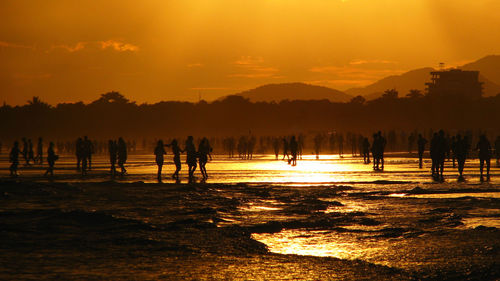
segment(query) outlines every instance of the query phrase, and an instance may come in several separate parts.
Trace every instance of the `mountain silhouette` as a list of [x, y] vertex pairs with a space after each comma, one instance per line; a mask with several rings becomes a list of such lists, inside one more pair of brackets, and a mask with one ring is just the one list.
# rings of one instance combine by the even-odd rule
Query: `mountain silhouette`
[[326, 87], [301, 83], [285, 83], [281, 84], [268, 84], [236, 94], [237, 95], [248, 99], [253, 102], [262, 102], [260, 101], [271, 102], [273, 101], [278, 102], [284, 100], [328, 100], [332, 102], [347, 102], [351, 100], [352, 96], [340, 91]]
[[[388, 89], [396, 89], [399, 93], [399, 97], [404, 97], [412, 89], [418, 89], [425, 93], [425, 83], [430, 81], [430, 72], [436, 70], [429, 67], [409, 71], [400, 75], [389, 76], [365, 87], [359, 88], [352, 88], [345, 91], [348, 95], [355, 96], [360, 95], [365, 97], [366, 100], [372, 100], [378, 98], [383, 95], [384, 91]], [[493, 55], [482, 58], [476, 61], [456, 68], [464, 70], [473, 70], [481, 72], [480, 73], [479, 81], [483, 82], [484, 97], [494, 96], [500, 93], [500, 56]]]

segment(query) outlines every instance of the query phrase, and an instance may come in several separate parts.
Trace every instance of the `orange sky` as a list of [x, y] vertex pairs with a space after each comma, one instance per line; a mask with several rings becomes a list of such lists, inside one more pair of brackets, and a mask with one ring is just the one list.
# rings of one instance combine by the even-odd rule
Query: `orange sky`
[[12, 104], [22, 104], [35, 95], [50, 103], [96, 100], [101, 93], [113, 90], [119, 91], [132, 100], [151, 103], [163, 100], [197, 100], [199, 92], [207, 100], [265, 84], [301, 81], [330, 87], [342, 90], [368, 84], [388, 75], [420, 67], [437, 66], [439, 62], [455, 65], [491, 54], [500, 54], [500, 17], [496, 16], [500, 8], [500, 0], [234, 0], [188, 0], [128, 1], [9, 0], [0, 2], [0, 100]]

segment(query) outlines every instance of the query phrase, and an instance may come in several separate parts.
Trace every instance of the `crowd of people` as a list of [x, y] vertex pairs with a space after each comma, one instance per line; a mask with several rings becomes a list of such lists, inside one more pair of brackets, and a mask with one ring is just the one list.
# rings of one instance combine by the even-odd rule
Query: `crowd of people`
[[[423, 160], [428, 142], [431, 162], [431, 175], [437, 180], [443, 180], [444, 165], [446, 159], [450, 160], [454, 167], [458, 169], [459, 180], [463, 180], [464, 167], [472, 149], [472, 141], [470, 136], [458, 134], [450, 137], [442, 130], [432, 134], [430, 142], [421, 134], [412, 133], [408, 138], [409, 146], [417, 145], [419, 168], [423, 168]], [[161, 140], [157, 141], [154, 151], [155, 158], [158, 168], [157, 179], [161, 181], [164, 162], [164, 157], [167, 153], [165, 147], [169, 147], [172, 151], [175, 168], [172, 178], [178, 180], [182, 165], [181, 160], [181, 153], [185, 153], [189, 177], [191, 181], [198, 166], [203, 180], [208, 178], [206, 165], [212, 158], [213, 149], [209, 140], [205, 137], [199, 140], [197, 148], [193, 137], [189, 136], [184, 143], [184, 150], [180, 148], [177, 139], [172, 139], [167, 145]], [[371, 146], [368, 137], [347, 135], [351, 141], [355, 139], [365, 164], [373, 163], [373, 170], [378, 171], [383, 171], [385, 166], [384, 155], [388, 141], [385, 135], [379, 131], [373, 135]], [[25, 162], [25, 166], [44, 163], [43, 139], [39, 137], [35, 151], [32, 139], [22, 138], [22, 149], [16, 140], [9, 154], [11, 176], [18, 176], [19, 163], [21, 159]], [[303, 134], [297, 136], [265, 138], [260, 138], [260, 146], [271, 143], [277, 161], [282, 150], [281, 160], [286, 160], [289, 165], [296, 166], [297, 160], [302, 158], [305, 141]], [[481, 181], [490, 179], [491, 158], [495, 157], [500, 165], [500, 136], [496, 138], [493, 147], [485, 134], [481, 134], [475, 147], [480, 163], [480, 177]], [[127, 142], [121, 137], [116, 140], [109, 140], [107, 148], [111, 168], [109, 173], [114, 177], [117, 173], [117, 165], [120, 170], [119, 175], [123, 176], [127, 174], [125, 166], [129, 150], [128, 145], [132, 142]], [[74, 149], [76, 160], [76, 169], [85, 177], [92, 168], [92, 156], [95, 152], [95, 144], [100, 142], [92, 141], [85, 135], [74, 142]], [[242, 136], [236, 141], [233, 137], [222, 140], [223, 149], [237, 149], [240, 159], [252, 160], [257, 141], [254, 136]], [[329, 140], [330, 145], [337, 144], [338, 155], [343, 158], [343, 138], [341, 134], [328, 137], [323, 134], [317, 134], [313, 139], [313, 151], [319, 159], [324, 141]], [[59, 157], [55, 152], [56, 145], [50, 141], [47, 151], [46, 160], [48, 167], [44, 176], [52, 176], [54, 172], [54, 166]], [[229, 156], [234, 156], [230, 151]]]

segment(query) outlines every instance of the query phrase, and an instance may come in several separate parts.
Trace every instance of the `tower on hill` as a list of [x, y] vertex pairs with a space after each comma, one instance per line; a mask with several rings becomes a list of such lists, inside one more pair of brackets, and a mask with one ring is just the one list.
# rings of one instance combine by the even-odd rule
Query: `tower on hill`
[[432, 77], [431, 82], [427, 83], [427, 95], [434, 97], [453, 97], [460, 96], [475, 99], [477, 99], [481, 97], [483, 93], [483, 89], [482, 82], [479, 82], [479, 71], [463, 71], [459, 69], [450, 69], [452, 70], [438, 71], [431, 72]]

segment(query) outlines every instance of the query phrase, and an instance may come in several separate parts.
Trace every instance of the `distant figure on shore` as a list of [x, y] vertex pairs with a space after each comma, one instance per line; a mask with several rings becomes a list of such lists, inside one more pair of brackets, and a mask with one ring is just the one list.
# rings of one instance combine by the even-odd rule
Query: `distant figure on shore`
[[206, 166], [209, 157], [211, 158], [210, 152], [211, 154], [212, 149], [210, 146], [208, 139], [204, 137], [201, 141], [198, 147], [199, 166], [200, 168], [201, 173], [204, 180], [208, 179], [208, 175], [206, 170]]
[[162, 169], [164, 162], [164, 156], [166, 153], [165, 149], [164, 148], [164, 144], [162, 140], [158, 140], [157, 145], [154, 151], [156, 163], [158, 167], [157, 178], [159, 183], [160, 182], [162, 181], [161, 178]]
[[386, 144], [387, 143], [385, 139], [382, 135], [381, 131], [378, 131], [377, 133], [373, 135], [372, 151], [373, 161], [373, 169], [376, 170], [384, 170], [385, 161], [384, 158], [384, 152]]
[[194, 173], [196, 169], [197, 165], [197, 152], [195, 146], [193, 142], [193, 137], [189, 135], [185, 143], [185, 147], [184, 151], [186, 152], [186, 163], [188, 166], [188, 171], [189, 179], [191, 182], [194, 178]]
[[19, 155], [21, 152], [19, 148], [19, 144], [18, 141], [15, 141], [9, 155], [9, 160], [11, 164], [9, 169], [10, 171], [10, 176], [13, 177], [17, 177], [18, 175], [19, 157]]
[[274, 139], [273, 137], [273, 147], [275, 155], [275, 159], [278, 160], [279, 156], [279, 146], [280, 148], [279, 138], [275, 137]]
[[27, 164], [29, 165], [31, 160], [34, 164], [35, 162], [34, 155], [33, 144], [31, 140], [32, 139], [28, 139], [28, 151]]
[[496, 161], [497, 165], [500, 165], [500, 136], [498, 136], [495, 142]]
[[449, 146], [443, 130], [439, 130], [439, 141], [438, 146], [439, 144], [438, 151], [438, 167], [440, 179], [443, 180], [444, 178], [443, 174], [444, 170], [444, 165], [446, 157], [446, 155], [449, 149]]
[[172, 178], [173, 178], [177, 180], [179, 179], [179, 173], [181, 169], [181, 164], [180, 153], [184, 152], [185, 151], [181, 150], [176, 139], [173, 139], [171, 143], [166, 145], [167, 146], [171, 147], [173, 155], [173, 161], [176, 167], [176, 169], [172, 176]]
[[26, 138], [24, 136], [22, 139], [23, 144], [23, 148], [21, 152], [22, 155], [25, 162], [25, 165], [27, 165], [29, 164], [28, 159], [28, 142]]
[[75, 168], [79, 171], [81, 169], [81, 165], [83, 156], [83, 139], [80, 137], [76, 140], [75, 145], [75, 155], [77, 159], [77, 168]]
[[47, 156], [48, 168], [45, 173], [44, 176], [46, 176], [50, 174], [50, 177], [53, 177], [53, 173], [55, 162], [56, 161], [59, 159], [59, 156], [55, 154], [54, 148], [54, 144], [55, 143], [51, 142], [49, 143], [49, 147], [47, 151]]
[[111, 167], [110, 172], [113, 178], [115, 176], [116, 172], [117, 153], [117, 145], [116, 141], [112, 140], [109, 140], [108, 143], [108, 150], [110, 159], [110, 163]]
[[476, 148], [479, 152], [478, 157], [479, 155], [480, 165], [480, 181], [484, 181], [483, 173], [485, 162], [486, 164], [487, 175], [486, 178], [488, 182], [490, 179], [490, 170], [491, 150], [491, 146], [489, 141], [486, 136], [484, 134], [480, 136], [480, 139], [476, 147]]
[[298, 156], [302, 161], [303, 152], [305, 141], [305, 136], [303, 134], [299, 134], [298, 139]]
[[316, 159], [319, 159], [320, 151], [321, 153], [321, 148], [323, 140], [323, 136], [319, 133], [314, 137], [314, 150], [316, 157]]
[[87, 175], [89, 168], [88, 166], [89, 162], [89, 158], [91, 153], [90, 150], [90, 146], [89, 146], [87, 137], [85, 136], [81, 144], [82, 145], [80, 155], [81, 153], [81, 175], [83, 176]]
[[364, 164], [368, 164], [371, 162], [370, 159], [370, 143], [368, 139], [369, 138], [364, 137], [362, 143], [362, 148]]
[[82, 157], [86, 158], [87, 164], [87, 169], [90, 170], [91, 170], [92, 162], [92, 155], [94, 151], [94, 147], [92, 143], [88, 138], [87, 136], [84, 136], [83, 142], [84, 150], [84, 156]]
[[438, 163], [437, 165], [438, 160], [438, 156], [439, 152], [438, 153], [439, 145], [439, 138], [437, 133], [434, 133], [430, 144], [430, 155], [432, 163], [431, 167], [432, 175], [434, 178], [437, 174], [438, 176]]
[[468, 142], [466, 138], [462, 138], [462, 137], [459, 133], [456, 137], [455, 142], [455, 152], [457, 160], [458, 169], [459, 175], [459, 180], [462, 181], [464, 180], [463, 176], [463, 172], [467, 156], [468, 148]]
[[43, 163], [43, 141], [41, 137], [38, 138], [37, 149], [37, 154], [35, 158], [35, 162], [38, 162], [41, 166]]
[[117, 145], [118, 163], [119, 168], [120, 166], [121, 171], [120, 173], [122, 177], [124, 175], [128, 172], [127, 171], [124, 166], [127, 160], [127, 146], [125, 142], [122, 137], [119, 137]]
[[419, 133], [417, 142], [418, 150], [419, 164], [419, 168], [422, 169], [423, 167], [423, 156], [425, 149], [426, 143], [427, 145], [427, 140], [420, 134]]
[[[298, 143], [296, 140], [295, 136], [292, 136], [290, 142], [290, 150], [292, 158], [291, 159], [291, 164], [292, 166], [296, 166], [297, 162], [298, 148]], [[290, 162], [289, 163], [290, 165]]]
[[451, 150], [452, 165], [454, 169], [456, 166], [456, 147], [457, 143], [456, 136], [452, 136], [449, 143], [449, 146]]
[[287, 137], [283, 137], [283, 156], [282, 160], [284, 160], [286, 156], [287, 160], [288, 162], [290, 158], [289, 157], [289, 144], [286, 138]]
[[343, 158], [343, 151], [344, 139], [342, 134], [338, 134], [337, 140], [339, 147], [339, 157], [342, 158]]

